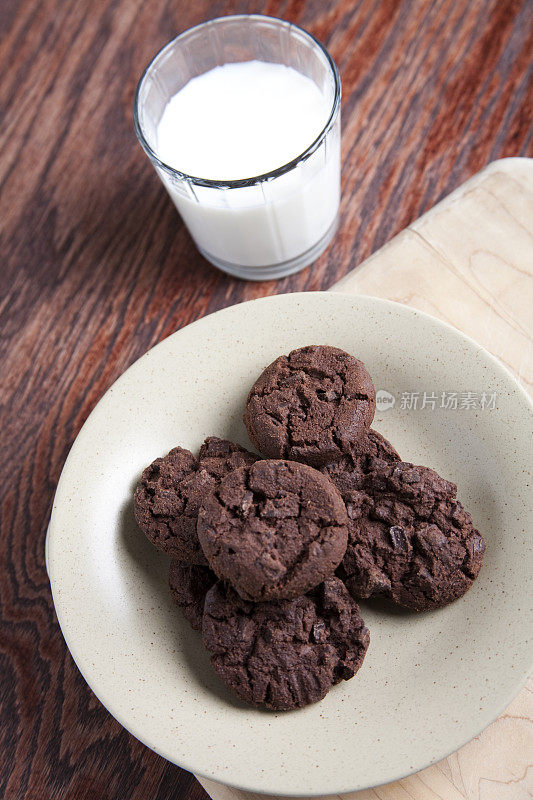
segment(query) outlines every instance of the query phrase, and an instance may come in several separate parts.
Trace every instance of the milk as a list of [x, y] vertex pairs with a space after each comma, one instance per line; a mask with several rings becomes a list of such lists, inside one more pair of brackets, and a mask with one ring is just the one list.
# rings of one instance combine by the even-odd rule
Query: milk
[[[255, 178], [282, 167], [303, 154], [322, 133], [331, 115], [332, 104], [312, 80], [291, 67], [256, 60], [219, 66], [191, 80], [167, 102], [157, 126], [157, 155], [164, 164], [188, 176], [222, 182]], [[324, 248], [324, 239], [331, 235], [335, 227], [340, 197], [340, 138], [338, 117], [328, 135], [311, 155], [280, 176], [254, 182], [244, 187], [204, 186], [160, 168], [159, 173], [198, 247], [214, 263], [238, 274], [239, 267], [274, 267], [313, 255], [313, 250]]]
[[230, 180], [250, 178], [275, 170], [303, 153], [325, 126], [330, 110], [319, 89], [313, 81], [289, 66], [256, 61], [220, 66], [190, 81], [167, 103], [157, 129], [158, 155], [166, 164], [190, 175], [216, 180]]

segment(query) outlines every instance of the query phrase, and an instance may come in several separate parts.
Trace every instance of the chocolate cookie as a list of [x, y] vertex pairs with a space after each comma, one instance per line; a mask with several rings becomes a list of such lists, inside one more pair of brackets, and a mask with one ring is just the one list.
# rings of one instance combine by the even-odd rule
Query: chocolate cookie
[[320, 471], [327, 475], [339, 491], [347, 505], [353, 502], [352, 493], [356, 493], [356, 502], [359, 493], [362, 489], [364, 476], [387, 465], [401, 460], [399, 455], [389, 441], [375, 430], [370, 429], [357, 443], [352, 450], [338, 461], [324, 466]]
[[216, 487], [221, 477], [237, 467], [253, 463], [258, 457], [236, 444], [210, 436], [204, 443], [197, 459], [191, 452], [177, 446], [163, 458], [158, 458], [144, 470], [134, 496], [134, 511], [136, 520], [140, 528], [155, 546], [172, 557], [186, 563], [207, 564], [199, 544], [196, 529], [197, 518], [200, 505], [206, 495]]
[[293, 351], [287, 356], [281, 356], [265, 369], [253, 386], [248, 395], [244, 419], [251, 441], [264, 456], [300, 461], [317, 467], [341, 458], [343, 454], [348, 453], [370, 426], [375, 413], [375, 390], [371, 377], [362, 362], [338, 348], [326, 346], [308, 346]]
[[216, 583], [206, 596], [202, 631], [204, 643], [211, 656], [211, 663], [222, 681], [242, 699], [257, 706], [262, 705], [275, 710], [288, 710], [301, 707], [321, 700], [333, 685], [353, 677], [362, 664], [369, 642], [369, 633], [359, 613], [359, 609], [339, 579], [330, 578], [303, 597], [279, 602], [251, 603], [243, 600], [233, 589], [222, 582]]
[[345, 506], [337, 490], [325, 476], [308, 466], [294, 462], [278, 460], [262, 460], [252, 465], [235, 470], [223, 478], [217, 490], [209, 495], [201, 508], [198, 519], [198, 537], [210, 566], [219, 577], [229, 581], [244, 599], [251, 600], [289, 599], [304, 593], [332, 575], [344, 555], [347, 541], [347, 518]]
[[460, 597], [469, 589], [481, 568], [485, 544], [481, 534], [474, 527], [471, 516], [455, 498], [456, 486], [442, 478], [433, 470], [403, 462], [397, 462], [371, 472], [363, 478], [361, 492], [354, 490], [348, 507], [349, 523], [349, 541], [345, 557], [337, 573], [345, 582], [352, 595], [359, 599], [377, 596], [387, 597], [404, 607], [419, 611], [441, 607]]
[[208, 591], [218, 579], [209, 568], [198, 565], [188, 565], [174, 559], [170, 564], [169, 575], [169, 586], [171, 594], [176, 603], [182, 610], [183, 614], [194, 630], [201, 630], [205, 598]]

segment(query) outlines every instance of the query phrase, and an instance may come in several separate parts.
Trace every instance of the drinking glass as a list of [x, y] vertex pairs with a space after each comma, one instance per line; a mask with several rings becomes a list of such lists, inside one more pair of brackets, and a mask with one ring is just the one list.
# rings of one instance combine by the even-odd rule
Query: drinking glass
[[[338, 71], [326, 48], [310, 34], [292, 23], [263, 15], [232, 15], [205, 22], [180, 34], [160, 51], [144, 71], [137, 88], [134, 103], [134, 126], [139, 141], [161, 179], [202, 255], [217, 267], [234, 276], [255, 280], [279, 278], [302, 269], [314, 261], [328, 246], [337, 228], [340, 193], [340, 110], [341, 86]], [[168, 101], [193, 78], [221, 65], [252, 60], [281, 64], [293, 68], [314, 81], [321, 92], [329, 109], [325, 125], [303, 153], [270, 172], [237, 180], [213, 180], [207, 176], [191, 176], [168, 165], [158, 155], [157, 128]], [[213, 128], [224, 121], [213, 118]]]

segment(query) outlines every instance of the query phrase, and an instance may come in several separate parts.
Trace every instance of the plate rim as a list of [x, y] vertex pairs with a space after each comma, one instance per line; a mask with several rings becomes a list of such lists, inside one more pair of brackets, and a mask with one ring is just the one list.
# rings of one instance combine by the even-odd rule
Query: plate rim
[[56, 499], [64, 477], [67, 473], [72, 453], [80, 437], [97, 410], [105, 406], [105, 402], [115, 388], [119, 387], [126, 375], [159, 348], [184, 331], [203, 324], [209, 319], [231, 313], [239, 306], [284, 301], [288, 298], [306, 300], [310, 297], [325, 297], [355, 305], [361, 302], [392, 308], [399, 313], [409, 317], [418, 317], [460, 339], [492, 363], [494, 367], [518, 392], [533, 415], [533, 399], [506, 365], [470, 336], [449, 323], [421, 310], [399, 302], [371, 295], [345, 293], [333, 290], [318, 291], [290, 292], [264, 296], [228, 306], [206, 315], [179, 328], [151, 347], [124, 370], [106, 390], [91, 410], [72, 443], [64, 463], [54, 494], [52, 509], [45, 540], [45, 559], [54, 608], [60, 629], [69, 653], [86, 683], [105, 709], [131, 735], [144, 745], [169, 762], [201, 778], [244, 791], [262, 794], [268, 793], [282, 797], [319, 797], [361, 791], [400, 780], [421, 771], [450, 756], [476, 737], [499, 717], [524, 686], [533, 668], [533, 651], [530, 658], [531, 662], [527, 673], [521, 676], [496, 711], [489, 714], [490, 719], [472, 734], [462, 737], [459, 744], [412, 769], [402, 770], [395, 774], [387, 775], [385, 782], [335, 788], [330, 792], [306, 790], [304, 794], [298, 791], [281, 790], [252, 782], [233, 782], [198, 768], [184, 759], [179, 762], [169, 753], [143, 738], [142, 731], [137, 732], [127, 725], [120, 710], [112, 710], [113, 704], [101, 699], [100, 686], [96, 689], [86, 675], [87, 669], [81, 667], [79, 661], [84, 659], [72, 647], [72, 631], [68, 632], [66, 609], [62, 608], [58, 591], [58, 577], [53, 571], [59, 567], [53, 554], [54, 531], [54, 515], [57, 519]]

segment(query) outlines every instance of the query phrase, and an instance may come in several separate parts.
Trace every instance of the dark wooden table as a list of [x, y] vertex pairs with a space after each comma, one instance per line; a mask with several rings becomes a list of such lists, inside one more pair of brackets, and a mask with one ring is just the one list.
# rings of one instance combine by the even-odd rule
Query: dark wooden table
[[[66, 650], [54, 613], [44, 562], [44, 539], [55, 487], [69, 447], [90, 411], [111, 383], [143, 352], [176, 329], [218, 308], [266, 294], [326, 288], [490, 160], [505, 156], [532, 154], [533, 5], [530, 0], [272, 0], [265, 2], [134, 0], [23, 0], [1, 0], [1, 180], [0, 405], [3, 456], [1, 462], [0, 797], [10, 800], [198, 800], [206, 795], [194, 778], [151, 752], [123, 730], [92, 695]], [[310, 269], [279, 282], [243, 283], [216, 271], [199, 256], [133, 134], [131, 108], [135, 85], [145, 64], [165, 42], [187, 27], [214, 16], [252, 11], [281, 16], [305, 26], [327, 44], [339, 67], [343, 85], [343, 195], [340, 231], [333, 245]]]

